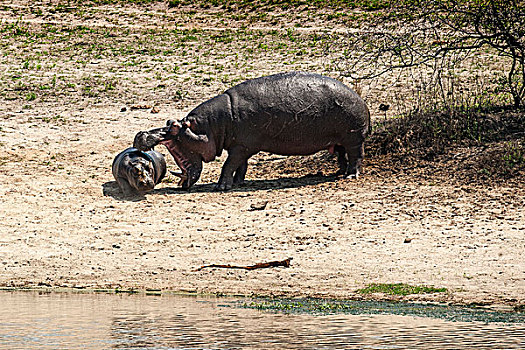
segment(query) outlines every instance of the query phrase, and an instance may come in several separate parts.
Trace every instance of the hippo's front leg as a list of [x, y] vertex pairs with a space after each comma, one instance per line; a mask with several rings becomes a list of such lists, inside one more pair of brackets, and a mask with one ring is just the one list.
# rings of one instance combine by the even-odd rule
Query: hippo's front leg
[[237, 169], [235, 172], [233, 180], [233, 184], [237, 185], [240, 184], [244, 183], [245, 176], [247, 171], [248, 161], [248, 159], [246, 159]]
[[135, 193], [136, 193], [136, 191], [130, 184], [128, 180], [128, 179], [121, 177], [117, 177], [117, 179], [116, 179], [119, 186], [125, 196], [129, 196]]
[[235, 184], [240, 183], [244, 180], [244, 176], [246, 172], [248, 158], [252, 155], [245, 147], [241, 146], [235, 146], [228, 151], [228, 156], [222, 168], [222, 169], [219, 181], [215, 189], [221, 191], [226, 191], [231, 189], [234, 182], [234, 171], [235, 173]]

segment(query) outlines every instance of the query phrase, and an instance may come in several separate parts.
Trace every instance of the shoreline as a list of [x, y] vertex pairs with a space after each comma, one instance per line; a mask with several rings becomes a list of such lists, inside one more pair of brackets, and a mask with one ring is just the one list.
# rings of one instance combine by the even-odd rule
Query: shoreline
[[353, 297], [347, 298], [319, 297], [288, 295], [284, 294], [280, 295], [231, 294], [218, 292], [214, 293], [184, 291], [180, 290], [123, 289], [107, 289], [72, 287], [0, 287], [0, 293], [5, 292], [39, 293], [80, 294], [134, 295], [141, 296], [164, 296], [201, 297], [249, 299], [287, 300], [290, 301], [299, 300], [322, 301], [347, 302], [369, 302], [394, 303], [446, 306], [454, 306], [491, 311], [518, 313], [524, 313], [525, 309], [525, 304], [490, 303], [470, 302], [466, 300], [460, 301], [446, 297], [442, 299], [438, 298], [426, 298], [424, 294], [417, 294], [404, 296], [383, 294], [363, 295], [356, 293]]

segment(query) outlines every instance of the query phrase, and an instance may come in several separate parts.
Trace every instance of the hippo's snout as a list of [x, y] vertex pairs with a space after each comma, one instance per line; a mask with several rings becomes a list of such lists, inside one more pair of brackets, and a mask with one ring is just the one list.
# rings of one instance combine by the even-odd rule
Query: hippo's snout
[[135, 148], [142, 151], [146, 151], [150, 150], [155, 146], [166, 139], [167, 135], [167, 131], [166, 128], [161, 128], [148, 131], [141, 131], [136, 134], [134, 139], [133, 146]]
[[147, 132], [141, 131], [136, 134], [136, 135], [134, 139], [133, 146], [133, 147], [142, 151], [144, 151], [149, 150], [152, 146], [148, 147], [147, 136]]
[[146, 177], [148, 178], [140, 179], [138, 180], [136, 184], [136, 189], [141, 192], [147, 192], [153, 190], [155, 184], [152, 178], [150, 177]]

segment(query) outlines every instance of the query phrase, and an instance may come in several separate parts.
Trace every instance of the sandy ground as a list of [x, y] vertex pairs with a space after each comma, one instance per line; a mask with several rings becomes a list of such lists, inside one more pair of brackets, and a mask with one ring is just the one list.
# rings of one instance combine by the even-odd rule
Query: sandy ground
[[[3, 121], [4, 155], [16, 151], [19, 160], [2, 163], [0, 174], [3, 221], [0, 239], [0, 285], [14, 287], [59, 286], [66, 287], [155, 289], [240, 294], [302, 295], [347, 298], [356, 296], [355, 290], [373, 282], [422, 284], [448, 288], [451, 294], [420, 296], [416, 298], [473, 302], [522, 303], [525, 289], [525, 240], [524, 188], [459, 187], [366, 175], [357, 181], [335, 180], [329, 176], [294, 177], [256, 176], [258, 163], [278, 163], [281, 157], [261, 156], [252, 160], [246, 186], [226, 193], [213, 192], [211, 183], [217, 180], [222, 162], [207, 163], [201, 182], [190, 193], [177, 189], [175, 183], [163, 183], [143, 198], [122, 198], [111, 174], [110, 167], [114, 155], [129, 144], [131, 137], [120, 137], [124, 124], [126, 135], [161, 123], [166, 117], [139, 111], [122, 113], [116, 108], [83, 110], [82, 116], [88, 123], [50, 126], [46, 124], [27, 122], [28, 116], [22, 113]], [[250, 271], [208, 269], [198, 272], [192, 271], [205, 263], [245, 265], [293, 257], [292, 267]], [[268, 202], [264, 210], [252, 210], [250, 206]], [[168, 155], [170, 169], [177, 167]]]
[[[314, 168], [283, 172], [281, 167], [289, 161], [279, 156], [263, 154], [251, 159], [246, 185], [225, 193], [213, 192], [224, 158], [206, 165], [200, 181], [190, 192], [177, 189], [176, 178], [169, 177], [152, 192], [142, 197], [126, 198], [121, 196], [109, 168], [114, 156], [131, 143], [135, 132], [163, 125], [168, 118], [181, 117], [211, 90], [220, 91], [227, 83], [213, 84], [202, 91], [188, 81], [189, 98], [181, 102], [155, 96], [146, 83], [130, 90], [127, 85], [117, 85], [117, 95], [102, 94], [102, 98], [88, 95], [38, 95], [36, 100], [9, 97], [19, 90], [3, 87], [5, 102], [0, 109], [0, 209], [2, 223], [0, 229], [0, 287], [55, 287], [156, 290], [253, 295], [275, 295], [350, 298], [363, 297], [355, 291], [372, 283], [404, 283], [448, 288], [448, 293], [413, 295], [402, 299], [471, 303], [521, 305], [525, 302], [525, 185], [463, 185], [434, 178], [392, 177], [375, 161], [366, 161], [364, 176], [358, 180], [336, 180], [327, 172]], [[249, 271], [221, 269], [194, 270], [204, 264], [247, 265], [292, 257], [291, 267]], [[150, 103], [153, 99], [161, 111], [156, 115], [147, 110], [130, 111], [129, 100]], [[14, 72], [22, 61], [4, 62], [4, 79]], [[170, 170], [176, 170], [176, 165], [164, 148], [157, 148], [166, 156]], [[129, 98], [142, 88], [147, 98]], [[251, 208], [267, 202], [262, 211]], [[12, 18], [12, 13], [4, 10], [3, 17]], [[4, 45], [3, 50], [8, 53], [13, 49]]]

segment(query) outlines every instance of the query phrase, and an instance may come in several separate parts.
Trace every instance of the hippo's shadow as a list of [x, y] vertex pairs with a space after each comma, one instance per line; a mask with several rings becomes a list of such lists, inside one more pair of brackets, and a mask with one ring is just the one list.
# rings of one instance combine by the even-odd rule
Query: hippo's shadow
[[[280, 178], [268, 180], [248, 180], [240, 185], [235, 185], [232, 189], [226, 192], [248, 192], [265, 190], [297, 188], [306, 186], [319, 184], [332, 181], [336, 181], [337, 177], [333, 175], [324, 176], [320, 175], [306, 175], [298, 178]], [[183, 189], [179, 187], [167, 187], [154, 189], [146, 194], [147, 195], [163, 194], [192, 193], [206, 193], [217, 192], [215, 188], [216, 183], [209, 183], [205, 184], [199, 184], [195, 185], [188, 190]], [[110, 181], [103, 184], [103, 195], [112, 197], [117, 200], [138, 202], [147, 198], [144, 194], [124, 195], [118, 185], [116, 181]]]
[[118, 185], [117, 181], [110, 181], [102, 184], [103, 195], [112, 197], [117, 200], [128, 201], [134, 201], [132, 202], [140, 201], [146, 199], [145, 195], [140, 193], [129, 195], [125, 195], [121, 190]]
[[[235, 185], [232, 189], [226, 192], [248, 192], [264, 190], [280, 189], [297, 188], [306, 186], [319, 184], [332, 181], [336, 181], [337, 177], [334, 175], [325, 176], [319, 175], [308, 175], [296, 178], [280, 178], [268, 180], [246, 180], [242, 185]], [[153, 190], [150, 194], [169, 194], [193, 192], [198, 193], [217, 192], [215, 189], [216, 183], [209, 183], [207, 184], [199, 184], [195, 185], [188, 190], [185, 190], [181, 188], [167, 187]]]

